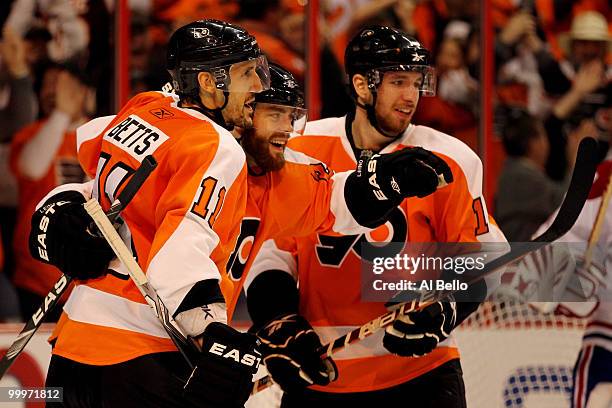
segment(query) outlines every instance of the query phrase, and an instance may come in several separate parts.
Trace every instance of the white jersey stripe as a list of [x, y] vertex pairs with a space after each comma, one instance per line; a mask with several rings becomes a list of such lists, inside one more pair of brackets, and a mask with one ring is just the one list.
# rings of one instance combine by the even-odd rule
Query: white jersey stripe
[[[70, 319], [74, 321], [136, 332], [162, 338], [169, 338], [150, 306], [146, 304], [131, 301], [125, 298], [113, 295], [90, 287], [86, 285], [77, 285], [65, 304], [64, 309]], [[90, 307], [82, 307], [86, 304]]]
[[77, 128], [76, 133], [77, 139], [76, 137], [77, 152], [79, 151], [80, 147], [83, 143], [87, 141], [95, 138], [99, 136], [102, 132], [112, 121], [117, 115], [110, 115], [93, 119]]

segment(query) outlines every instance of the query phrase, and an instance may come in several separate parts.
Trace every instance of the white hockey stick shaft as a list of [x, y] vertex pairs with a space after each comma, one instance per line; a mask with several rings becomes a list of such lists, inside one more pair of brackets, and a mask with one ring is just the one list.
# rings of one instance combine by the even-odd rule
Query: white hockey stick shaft
[[96, 199], [91, 199], [84, 205], [87, 212], [92, 218], [118, 258], [123, 264], [127, 270], [131, 278], [147, 302], [153, 309], [156, 315], [164, 328], [179, 350], [193, 369], [194, 365], [192, 361], [194, 353], [199, 351], [199, 346], [190, 338], [184, 335], [185, 332], [172, 317], [169, 312], [164, 303], [150, 283], [140, 266], [136, 261], [121, 237], [113, 227], [110, 221], [98, 203]]
[[[71, 285], [72, 277], [62, 274], [45, 298], [42, 304], [34, 313], [30, 318], [16, 339], [7, 351], [0, 361], [0, 379], [6, 374], [13, 363], [25, 348], [51, 310], [55, 308], [62, 296]], [[153, 157], [149, 155], [143, 159], [141, 164], [130, 179], [125, 187], [112, 204], [107, 214], [110, 221], [114, 223], [123, 209], [129, 204], [136, 193], [146, 180], [149, 175], [156, 167], [157, 163]]]

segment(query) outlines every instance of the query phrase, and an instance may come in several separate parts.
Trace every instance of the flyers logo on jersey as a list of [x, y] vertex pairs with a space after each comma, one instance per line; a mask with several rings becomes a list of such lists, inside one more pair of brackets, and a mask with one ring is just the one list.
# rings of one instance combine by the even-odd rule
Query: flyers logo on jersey
[[117, 146], [129, 154], [140, 162], [148, 155], [153, 154], [169, 137], [157, 128], [146, 122], [134, 115], [130, 115], [104, 135], [104, 139]]
[[330, 171], [325, 165], [321, 163], [316, 163], [318, 164], [312, 164], [310, 165], [314, 168], [311, 174], [314, 180], [317, 181], [329, 181], [330, 175]]
[[149, 111], [152, 115], [156, 116], [157, 118], [161, 120], [166, 119], [170, 117], [173, 117], [174, 115], [173, 113], [163, 108], [159, 108], [157, 109], [153, 109]]

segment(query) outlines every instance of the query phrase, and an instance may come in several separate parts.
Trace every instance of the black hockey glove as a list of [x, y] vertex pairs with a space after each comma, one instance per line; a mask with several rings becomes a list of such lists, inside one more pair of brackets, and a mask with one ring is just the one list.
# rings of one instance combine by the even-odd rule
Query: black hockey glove
[[184, 388], [185, 395], [189, 400], [196, 401], [203, 407], [212, 408], [230, 408], [243, 407], [250, 395], [253, 385], [253, 375], [257, 372], [261, 359], [261, 354], [256, 350], [257, 338], [253, 334], [242, 333], [222, 323], [212, 322], [206, 328], [203, 334], [203, 343], [202, 352], [193, 371]]
[[457, 324], [456, 302], [452, 301], [446, 301], [444, 302], [437, 302], [430, 305], [421, 310], [408, 313], [397, 318], [392, 325], [387, 328], [383, 338], [383, 344], [386, 349], [392, 353], [405, 357], [421, 357], [433, 351], [439, 343], [446, 339]]
[[375, 227], [385, 222], [387, 213], [398, 205], [406, 198], [415, 196], [421, 198], [431, 194], [436, 191], [438, 187], [453, 182], [452, 172], [446, 162], [428, 150], [418, 147], [404, 149], [388, 154], [376, 154], [368, 158], [365, 154], [360, 157], [357, 170], [348, 177], [345, 186], [345, 196], [348, 207], [356, 221], [367, 227]]
[[105, 274], [109, 263], [114, 256], [114, 253], [104, 238], [91, 234], [92, 220], [84, 208], [85, 198], [78, 191], [64, 191], [53, 196], [33, 214], [31, 222], [31, 229], [29, 237], [29, 249], [33, 258], [57, 267], [65, 274], [76, 279], [91, 279], [99, 277]]
[[318, 335], [314, 331], [310, 324], [302, 316], [295, 314], [289, 314], [277, 318], [265, 325], [257, 334], [261, 342], [261, 349], [266, 367], [273, 379], [285, 392], [298, 391], [307, 386], [315, 384], [324, 386], [335, 380], [337, 376], [337, 368], [331, 358], [321, 359], [321, 351], [322, 345]]

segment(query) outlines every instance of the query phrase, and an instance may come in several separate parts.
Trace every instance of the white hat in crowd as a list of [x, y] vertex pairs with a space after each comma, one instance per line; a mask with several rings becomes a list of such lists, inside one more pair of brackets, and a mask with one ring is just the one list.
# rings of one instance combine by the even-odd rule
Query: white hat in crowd
[[559, 44], [560, 46], [566, 54], [570, 53], [572, 40], [582, 40], [607, 42], [610, 50], [612, 50], [612, 38], [610, 35], [606, 18], [601, 13], [594, 11], [587, 11], [579, 14], [573, 18], [570, 31], [562, 34], [559, 37]]

